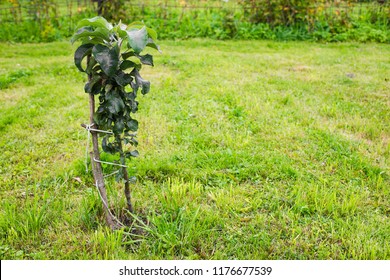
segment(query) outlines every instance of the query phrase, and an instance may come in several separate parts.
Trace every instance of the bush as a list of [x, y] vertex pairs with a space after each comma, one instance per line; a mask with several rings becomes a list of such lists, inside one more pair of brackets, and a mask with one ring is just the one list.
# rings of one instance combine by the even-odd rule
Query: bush
[[[182, 5], [169, 6], [167, 1], [150, 0], [147, 5], [135, 0], [131, 1], [116, 0], [114, 1], [103, 1], [102, 13], [108, 18], [126, 21], [140, 20], [152, 27], [159, 33], [160, 39], [168, 39], [202, 37], [218, 39], [255, 39], [333, 41], [355, 40], [365, 42], [369, 41], [384, 42], [390, 42], [389, 30], [390, 26], [390, 1], [380, 5], [375, 1], [360, 3], [350, 0], [339, 1], [323, 0], [318, 1], [310, 0], [240, 0], [238, 6], [231, 7], [233, 1], [222, 4], [220, 8], [212, 7], [216, 2], [198, 1], [181, 1]], [[9, 12], [0, 21], [0, 40], [7, 41], [27, 42], [32, 41], [51, 41], [69, 38], [74, 30], [74, 23], [85, 17], [93, 17], [96, 13], [96, 6], [89, 6], [71, 14], [71, 6], [65, 14], [64, 8], [59, 7], [56, 1], [50, 0], [34, 0], [45, 4], [40, 8], [39, 17], [32, 20], [23, 16], [18, 7], [19, 0], [6, 0], [13, 3]], [[35, 8], [26, 9], [32, 12]], [[115, 9], [120, 12], [114, 14]]]
[[286, 26], [290, 26], [308, 22], [310, 19], [308, 15], [314, 14], [314, 9], [311, 8], [319, 1], [311, 0], [275, 0], [271, 1], [267, 0], [242, 0], [240, 3], [242, 6], [246, 17], [248, 17], [251, 23], [266, 23], [272, 26], [278, 26], [282, 25]]

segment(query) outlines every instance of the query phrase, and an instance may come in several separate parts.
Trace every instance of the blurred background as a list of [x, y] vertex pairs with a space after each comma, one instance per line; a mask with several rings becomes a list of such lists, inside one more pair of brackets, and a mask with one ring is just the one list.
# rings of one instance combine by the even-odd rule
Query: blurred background
[[228, 0], [31, 0], [0, 0], [0, 40], [16, 42], [46, 42], [66, 39], [71, 36], [78, 21], [82, 18], [94, 16], [99, 14], [112, 21], [122, 20], [122, 22], [142, 21], [156, 30], [161, 39], [211, 38], [216, 39], [261, 39], [284, 40], [305, 40], [334, 42], [351, 40], [363, 42], [372, 41], [385, 43], [390, 43], [390, 0], [384, 0]]

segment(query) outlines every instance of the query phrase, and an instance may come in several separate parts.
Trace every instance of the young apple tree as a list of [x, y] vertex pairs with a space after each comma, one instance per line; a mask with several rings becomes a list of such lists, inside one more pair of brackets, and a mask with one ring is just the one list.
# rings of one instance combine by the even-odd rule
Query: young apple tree
[[[89, 95], [90, 125], [82, 125], [90, 132], [92, 137], [93, 150], [91, 157], [94, 180], [103, 202], [108, 225], [112, 228], [118, 228], [118, 222], [109, 210], [105, 185], [100, 156], [98, 135], [102, 135], [101, 145], [104, 152], [119, 155], [119, 171], [116, 176], [117, 180], [124, 182], [124, 191], [127, 203], [127, 208], [130, 213], [134, 211], [131, 200], [130, 181], [126, 165], [126, 159], [138, 156], [136, 134], [138, 127], [138, 121], [132, 117], [138, 109], [137, 93], [146, 94], [150, 91], [150, 82], [142, 78], [140, 74], [143, 65], [153, 66], [153, 56], [142, 52], [148, 47], [160, 51], [159, 46], [155, 43], [157, 35], [155, 31], [147, 27], [142, 22], [135, 22], [129, 25], [120, 23], [112, 25], [101, 16], [82, 20], [77, 24], [77, 29], [70, 42], [81, 41], [81, 45], [75, 50], [74, 61], [77, 68], [88, 76], [88, 80], [84, 87], [85, 92]], [[99, 104], [94, 103], [96, 98]]]

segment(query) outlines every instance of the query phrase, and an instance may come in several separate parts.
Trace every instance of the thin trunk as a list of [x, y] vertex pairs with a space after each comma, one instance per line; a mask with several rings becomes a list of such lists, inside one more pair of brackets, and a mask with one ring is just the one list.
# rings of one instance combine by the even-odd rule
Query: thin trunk
[[[92, 170], [93, 172], [94, 182], [96, 185], [100, 194], [102, 200], [106, 218], [107, 224], [114, 230], [117, 226], [108, 208], [108, 203], [102, 167], [100, 162], [96, 162], [94, 159], [100, 161], [100, 157], [98, 137], [98, 132], [90, 130], [91, 135], [92, 137], [93, 151], [91, 154]], [[90, 128], [98, 129], [96, 125], [93, 118], [95, 111], [95, 99], [93, 94], [89, 94], [90, 119], [90, 124], [94, 125]], [[90, 56], [88, 56], [87, 60], [90, 61]], [[88, 79], [90, 80], [91, 78], [89, 75]]]

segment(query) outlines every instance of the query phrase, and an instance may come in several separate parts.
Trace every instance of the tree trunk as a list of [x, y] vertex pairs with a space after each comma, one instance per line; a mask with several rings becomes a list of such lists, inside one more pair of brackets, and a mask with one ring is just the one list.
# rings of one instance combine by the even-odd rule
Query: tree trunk
[[104, 0], [97, 0], [98, 4], [98, 9], [97, 11], [99, 16], [103, 15], [102, 14], [103, 8], [103, 4]]
[[[100, 157], [98, 137], [98, 132], [90, 130], [90, 132], [92, 137], [93, 151], [91, 154], [91, 159], [94, 182], [97, 187], [101, 197], [105, 213], [106, 219], [108, 225], [112, 229], [116, 229], [117, 225], [114, 221], [114, 219], [109, 209], [106, 190], [105, 185], [103, 172], [102, 167], [100, 162], [96, 162], [94, 159], [100, 161]], [[95, 122], [93, 117], [95, 112], [95, 98], [93, 94], [89, 94], [90, 119], [90, 124], [93, 124], [91, 128], [98, 129], [97, 125], [93, 123]], [[90, 55], [87, 58], [88, 63], [90, 59]], [[91, 78], [89, 75], [88, 79], [90, 80]]]

